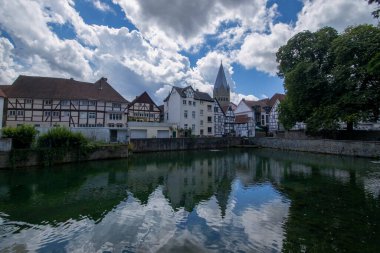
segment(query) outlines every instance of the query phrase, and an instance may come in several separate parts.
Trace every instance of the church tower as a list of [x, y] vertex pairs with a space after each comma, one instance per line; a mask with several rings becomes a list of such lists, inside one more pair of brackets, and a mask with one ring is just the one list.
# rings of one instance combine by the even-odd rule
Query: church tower
[[230, 102], [230, 87], [227, 82], [225, 75], [224, 69], [222, 63], [221, 63], [214, 86], [213, 91], [213, 97], [217, 99], [221, 107], [228, 106]]

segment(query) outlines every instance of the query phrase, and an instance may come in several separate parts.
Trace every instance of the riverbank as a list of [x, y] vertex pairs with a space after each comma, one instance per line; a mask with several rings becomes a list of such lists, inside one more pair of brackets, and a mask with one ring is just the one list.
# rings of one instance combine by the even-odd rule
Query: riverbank
[[7, 152], [0, 152], [0, 169], [25, 167], [40, 166], [47, 166], [57, 164], [100, 160], [128, 158], [128, 145], [124, 144], [118, 144], [116, 145], [105, 145], [94, 147], [88, 150], [74, 149], [69, 150], [57, 149], [24, 149], [14, 150]]
[[380, 158], [380, 142], [376, 141], [362, 141], [340, 140], [318, 139], [295, 139], [273, 138], [264, 137], [262, 138], [253, 138], [246, 141], [245, 144], [250, 145], [254, 145], [260, 147], [277, 149], [284, 150], [298, 151], [307, 152], [340, 155], [361, 157], [376, 158]]
[[243, 138], [237, 137], [231, 137], [215, 138], [206, 137], [202, 138], [168, 138], [162, 139], [158, 138], [144, 139], [134, 139], [130, 140], [132, 147], [133, 152], [139, 153], [146, 152], [169, 151], [189, 150], [210, 149], [216, 149], [229, 148], [236, 147], [241, 144]]

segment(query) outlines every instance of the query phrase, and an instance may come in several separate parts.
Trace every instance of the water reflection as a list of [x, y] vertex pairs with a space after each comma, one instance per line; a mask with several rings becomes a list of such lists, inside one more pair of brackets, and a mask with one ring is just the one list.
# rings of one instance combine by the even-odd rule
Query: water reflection
[[343, 158], [266, 150], [241, 150], [237, 149], [217, 152], [203, 151], [136, 155], [128, 160], [98, 162], [58, 167], [49, 169], [37, 169], [10, 171], [0, 171], [0, 251], [24, 252], [28, 251], [49, 252], [253, 252], [351, 251], [377, 252], [380, 233], [379, 180], [380, 166], [365, 159]]

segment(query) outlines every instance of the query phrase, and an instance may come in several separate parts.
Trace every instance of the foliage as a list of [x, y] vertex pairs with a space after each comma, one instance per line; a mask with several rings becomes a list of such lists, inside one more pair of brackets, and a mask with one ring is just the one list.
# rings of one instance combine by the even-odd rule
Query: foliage
[[38, 147], [43, 148], [75, 148], [84, 147], [86, 146], [88, 142], [86, 138], [79, 132], [74, 133], [72, 132], [68, 129], [64, 127], [55, 127], [50, 129], [47, 133], [41, 135], [38, 139]]
[[28, 125], [20, 125], [22, 126], [12, 127], [6, 127], [2, 129], [2, 137], [5, 138], [12, 138], [12, 142], [13, 148], [19, 149], [20, 148], [30, 148], [33, 143], [34, 143], [36, 135], [37, 135], [37, 131], [34, 126]]
[[297, 34], [292, 38], [277, 53], [277, 60], [279, 64], [279, 76], [285, 79], [284, 85], [287, 95], [285, 99], [281, 104], [279, 110], [279, 118], [285, 128], [290, 129], [297, 121], [307, 123], [309, 131], [313, 131], [337, 129], [340, 122], [346, 122], [348, 127], [352, 128], [353, 124], [364, 119], [376, 120], [379, 116], [380, 100], [379, 52], [380, 48], [380, 28], [369, 25], [362, 25], [347, 28], [343, 34], [338, 35], [337, 31], [329, 27], [323, 28], [316, 32], [305, 31]]
[[377, 7], [372, 13], [372, 14], [375, 18], [379, 18], [380, 16], [380, 0], [368, 0], [369, 5], [370, 4], [375, 3], [377, 3], [378, 6]]

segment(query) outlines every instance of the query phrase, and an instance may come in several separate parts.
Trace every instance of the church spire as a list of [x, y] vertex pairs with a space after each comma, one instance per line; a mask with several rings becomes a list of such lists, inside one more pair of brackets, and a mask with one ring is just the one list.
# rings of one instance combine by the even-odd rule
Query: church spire
[[214, 86], [214, 89], [224, 87], [226, 89], [230, 90], [230, 88], [228, 84], [226, 79], [224, 70], [223, 66], [222, 61], [221, 62], [217, 76]]
[[219, 69], [214, 86], [213, 93], [213, 97], [217, 99], [219, 103], [222, 107], [228, 106], [230, 102], [230, 87], [228, 83], [227, 82], [222, 62], [222, 60]]

